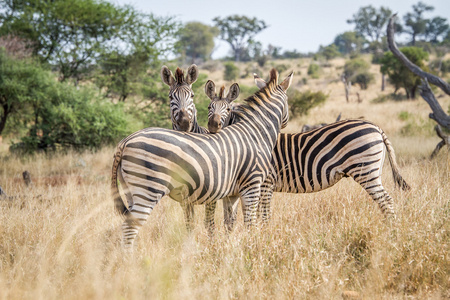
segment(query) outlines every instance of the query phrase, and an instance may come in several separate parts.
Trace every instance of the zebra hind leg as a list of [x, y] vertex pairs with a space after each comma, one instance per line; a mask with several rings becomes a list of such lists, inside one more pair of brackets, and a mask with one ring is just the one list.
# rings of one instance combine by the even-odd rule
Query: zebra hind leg
[[392, 197], [387, 193], [382, 184], [380, 177], [379, 177], [374, 180], [367, 181], [363, 182], [356, 180], [367, 192], [378, 205], [384, 215], [389, 216], [395, 216], [394, 205]]
[[125, 220], [122, 225], [123, 245], [124, 249], [132, 249], [134, 242], [139, 230], [146, 221], [148, 217], [152, 211], [154, 207], [159, 201], [162, 197], [162, 195], [158, 195], [155, 199], [143, 199], [142, 196], [140, 197], [133, 196], [134, 203], [133, 204], [125, 215]]

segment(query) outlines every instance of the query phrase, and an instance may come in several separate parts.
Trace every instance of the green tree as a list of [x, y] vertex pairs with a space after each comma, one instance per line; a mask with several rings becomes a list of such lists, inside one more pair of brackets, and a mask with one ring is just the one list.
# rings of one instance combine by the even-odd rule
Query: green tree
[[356, 14], [353, 15], [351, 19], [347, 20], [347, 23], [355, 25], [355, 30], [359, 35], [364, 37], [368, 40], [372, 42], [380, 42], [380, 40], [385, 33], [385, 28], [392, 13], [390, 9], [382, 6], [378, 9], [374, 8], [373, 6], [369, 5], [370, 6], [361, 7]]
[[250, 41], [253, 40], [254, 36], [263, 30], [267, 27], [266, 23], [262, 20], [258, 20], [257, 18], [249, 18], [245, 16], [236, 15], [232, 15], [224, 18], [217, 17], [213, 19], [217, 28], [220, 30], [220, 38], [228, 42], [230, 45], [234, 54], [235, 61], [240, 61], [242, 56]]
[[434, 10], [434, 7], [427, 5], [420, 1], [418, 3], [412, 6], [414, 12], [409, 12], [403, 17], [405, 24], [405, 29], [402, 31], [412, 36], [411, 37], [411, 45], [414, 46], [417, 39], [419, 35], [425, 34], [426, 28], [427, 28], [427, 24], [429, 20], [425, 19], [423, 15], [425, 12]]
[[444, 37], [449, 29], [449, 26], [446, 19], [444, 18], [438, 17], [434, 17], [427, 22], [426, 27], [424, 34], [427, 40], [428, 40], [433, 43], [437, 43], [440, 36]]
[[337, 46], [334, 44], [332, 44], [325, 47], [320, 46], [319, 52], [318, 52], [319, 54], [324, 56], [326, 60], [329, 60], [340, 56], [340, 51], [339, 53]]
[[30, 59], [22, 60], [15, 59], [6, 53], [5, 48], [0, 48], [0, 135], [1, 135], [9, 119], [22, 116], [24, 121], [28, 121], [24, 113], [27, 109], [38, 106], [45, 96], [43, 92], [49, 83], [50, 78], [50, 74], [42, 69], [37, 63]]
[[178, 38], [177, 51], [184, 56], [188, 57], [193, 64], [196, 59], [201, 59], [206, 60], [210, 59], [212, 53], [214, 49], [214, 38], [220, 33], [216, 27], [212, 27], [199, 22], [189, 22], [182, 27], [177, 34]]
[[[415, 99], [417, 89], [421, 82], [420, 77], [419, 77], [413, 73], [406, 67], [390, 52], [386, 52], [381, 61], [381, 72], [387, 75], [390, 81], [395, 87], [395, 94], [400, 88], [404, 88], [408, 99]], [[410, 61], [425, 71], [427, 69], [425, 65], [424, 60], [428, 59], [428, 53], [417, 47], [402, 47], [400, 50]]]
[[320, 77], [319, 76], [320, 69], [319, 65], [315, 63], [311, 63], [308, 67], [307, 74], [311, 76], [311, 78], [312, 78], [316, 79]]
[[156, 74], [153, 81], [149, 83], [147, 79], [147, 69], [159, 69], [160, 65], [160, 58], [172, 51], [174, 41], [172, 38], [178, 29], [178, 23], [170, 17], [161, 18], [150, 14], [135, 13], [133, 19], [128, 21], [122, 28], [119, 38], [123, 43], [113, 44], [102, 50], [97, 60], [100, 68], [99, 73], [95, 79], [96, 84], [101, 88], [105, 88], [108, 96], [118, 96], [120, 101], [125, 101], [130, 94], [139, 94], [143, 89], [147, 89], [149, 84], [153, 87], [159, 80], [159, 75], [154, 72], [151, 74]]
[[224, 79], [227, 81], [232, 81], [239, 77], [239, 69], [234, 63], [230, 62], [224, 64], [225, 68], [224, 75]]
[[71, 77], [79, 80], [82, 74], [88, 71], [89, 66], [93, 63], [101, 48], [118, 36], [124, 23], [133, 18], [134, 10], [130, 7], [118, 7], [111, 3], [100, 0], [61, 0], [47, 1], [33, 0], [29, 1], [12, 0], [0, 2], [0, 20], [1, 26], [0, 35], [13, 34], [31, 41], [33, 46], [34, 54], [39, 56], [43, 61], [58, 66], [63, 81]]
[[321, 104], [325, 102], [328, 97], [329, 96], [320, 91], [316, 92], [313, 92], [309, 90], [304, 92], [299, 91], [291, 88], [288, 92], [289, 112], [290, 116], [294, 117], [307, 114], [312, 108]]
[[364, 45], [365, 41], [365, 39], [355, 31], [348, 31], [336, 36], [336, 37], [334, 41], [334, 45], [336, 45], [339, 52], [343, 54], [348, 54], [357, 53], [361, 51]]
[[368, 86], [374, 79], [374, 75], [369, 72], [370, 64], [361, 58], [355, 58], [346, 62], [344, 66], [344, 75], [348, 81], [349, 81], [353, 84], [358, 84], [362, 90], [366, 90]]

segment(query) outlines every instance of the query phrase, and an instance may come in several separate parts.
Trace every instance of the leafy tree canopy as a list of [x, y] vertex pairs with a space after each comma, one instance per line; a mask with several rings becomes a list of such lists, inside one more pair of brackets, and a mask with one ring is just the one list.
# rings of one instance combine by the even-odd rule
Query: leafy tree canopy
[[424, 19], [424, 13], [428, 11], [433, 11], [435, 7], [427, 5], [420, 1], [418, 3], [412, 6], [414, 12], [408, 12], [403, 18], [405, 23], [405, 27], [403, 31], [411, 36], [411, 44], [414, 46], [418, 36], [419, 36], [425, 33], [427, 27], [428, 19]]
[[[413, 73], [406, 67], [390, 52], [386, 52], [381, 60], [381, 73], [388, 75], [389, 80], [395, 87], [396, 91], [401, 88], [404, 88], [408, 99], [415, 99], [417, 89], [422, 79]], [[422, 49], [417, 47], [402, 47], [400, 50], [410, 61], [422, 69], [427, 71], [424, 61], [428, 59], [428, 53]]]
[[236, 62], [241, 60], [241, 56], [247, 47], [248, 43], [254, 38], [254, 36], [263, 30], [267, 27], [266, 23], [262, 20], [258, 20], [257, 18], [250, 18], [245, 16], [237, 15], [234, 15], [223, 18], [217, 17], [213, 19], [217, 28], [219, 28], [220, 32], [220, 38], [228, 42], [230, 45], [234, 54]]
[[218, 29], [199, 22], [189, 22], [182, 27], [177, 34], [178, 38], [177, 49], [179, 53], [185, 56], [190, 58], [192, 63], [195, 63], [195, 60], [198, 59], [208, 60], [211, 56], [214, 49], [214, 39], [219, 33]]
[[385, 27], [392, 13], [390, 9], [382, 6], [378, 9], [374, 8], [373, 6], [369, 5], [370, 6], [361, 7], [356, 14], [353, 15], [351, 19], [346, 21], [350, 24], [355, 24], [355, 32], [372, 42], [376, 41], [379, 42], [381, 38], [385, 33]]

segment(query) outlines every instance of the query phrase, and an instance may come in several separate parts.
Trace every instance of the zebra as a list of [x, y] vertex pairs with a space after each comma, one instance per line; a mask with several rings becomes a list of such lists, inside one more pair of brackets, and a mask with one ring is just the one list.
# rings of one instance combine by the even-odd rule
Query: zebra
[[[270, 217], [270, 203], [274, 192], [299, 193], [306, 193], [317, 192], [331, 187], [344, 177], [350, 177], [360, 184], [378, 205], [383, 213], [388, 216], [395, 214], [391, 196], [385, 190], [381, 181], [381, 176], [386, 147], [395, 183], [405, 190], [410, 190], [409, 186], [400, 174], [393, 147], [383, 130], [373, 123], [360, 119], [351, 119], [337, 122], [303, 133], [292, 134], [280, 132], [273, 152], [272, 171], [262, 186], [262, 194], [258, 213], [266, 223]], [[208, 115], [208, 126], [211, 133], [218, 133], [222, 129], [235, 122], [235, 107], [233, 107], [232, 102], [221, 99], [211, 99]], [[260, 89], [265, 87], [265, 81], [255, 75], [255, 81]]]
[[[174, 75], [167, 66], [162, 66], [160, 73], [161, 78], [164, 83], [170, 87], [169, 94], [171, 113], [172, 126], [173, 130], [205, 134], [209, 133], [208, 129], [199, 125], [197, 121], [197, 113], [194, 102], [194, 93], [192, 89], [192, 84], [197, 80], [199, 72], [197, 65], [193, 64], [188, 68], [186, 78], [182, 69], [177, 68]], [[208, 220], [213, 220], [216, 203], [214, 200], [205, 204], [205, 225], [207, 228], [212, 226]], [[187, 229], [191, 231], [193, 227], [194, 209], [193, 205], [189, 205], [183, 206], [183, 210], [185, 217]], [[224, 217], [226, 226], [232, 222], [228, 219], [233, 215], [230, 215], [229, 212], [236, 209], [228, 207], [230, 201], [225, 198], [223, 202], [224, 208]], [[231, 101], [235, 100], [238, 96], [240, 91], [238, 84], [233, 84], [230, 88], [227, 98]], [[223, 97], [224, 87], [220, 92]], [[236, 201], [231, 202], [235, 203]]]
[[[273, 149], [281, 128], [287, 125], [288, 117], [287, 96], [286, 92], [292, 81], [292, 73], [278, 85], [278, 72], [272, 68], [267, 86], [246, 99], [244, 104], [236, 111], [235, 123], [214, 135], [209, 135], [183, 132], [159, 128], [148, 128], [140, 130], [123, 139], [116, 147], [113, 161], [111, 187], [116, 209], [125, 219], [122, 225], [123, 242], [124, 248], [131, 248], [140, 228], [145, 222], [153, 209], [163, 196], [168, 195], [183, 205], [192, 204], [202, 204], [231, 195], [239, 196], [244, 214], [244, 223], [249, 226], [255, 223], [256, 211], [261, 191], [261, 186], [268, 174]], [[118, 188], [118, 179], [123, 187], [127, 205], [123, 200]]]
[[168, 67], [164, 66], [161, 69], [160, 75], [163, 82], [170, 87], [169, 95], [172, 125], [173, 130], [197, 133], [210, 133], [207, 129], [199, 125], [197, 121], [197, 113], [194, 102], [194, 93], [192, 89], [192, 84], [197, 80], [199, 71], [197, 66], [194, 64], [188, 68], [186, 77], [181, 69], [177, 68], [174, 76]]

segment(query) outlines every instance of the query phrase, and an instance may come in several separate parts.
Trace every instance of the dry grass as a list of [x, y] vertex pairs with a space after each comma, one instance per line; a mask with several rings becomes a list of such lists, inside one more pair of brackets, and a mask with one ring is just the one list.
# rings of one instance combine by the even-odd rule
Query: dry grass
[[[287, 131], [296, 131], [304, 123], [332, 122], [341, 110], [344, 118], [363, 116], [381, 125], [393, 143], [403, 176], [413, 189], [406, 193], [395, 188], [387, 161], [382, 178], [386, 188], [394, 198], [398, 218], [390, 221], [384, 219], [378, 208], [364, 191], [351, 179], [344, 179], [335, 186], [319, 193], [302, 195], [276, 194], [273, 203], [273, 216], [269, 225], [249, 232], [244, 228], [240, 211], [236, 229], [229, 236], [224, 232], [220, 202], [216, 213], [217, 235], [210, 241], [203, 226], [203, 207], [196, 207], [195, 230], [191, 233], [186, 232], [181, 206], [167, 197], [160, 202], [139, 234], [134, 254], [125, 253], [120, 246], [120, 217], [115, 214], [109, 188], [109, 180], [113, 149], [105, 148], [101, 152], [16, 158], [7, 154], [5, 144], [1, 145], [0, 166], [0, 184], [12, 198], [0, 199], [0, 299], [160, 299], [228, 299], [232, 298], [321, 299], [342, 299], [342, 292], [357, 291], [362, 299], [442, 299], [450, 297], [450, 158], [445, 148], [433, 162], [427, 158], [438, 141], [432, 131], [414, 130], [406, 137], [401, 130], [410, 122], [418, 122], [417, 117], [426, 120], [429, 109], [423, 101], [374, 103], [346, 103], [340, 83], [329, 83], [332, 95], [324, 106], [313, 110], [308, 117], [291, 121]], [[21, 181], [21, 172], [29, 170], [35, 180], [34, 187], [25, 187]], [[397, 114], [405, 110], [413, 116], [412, 120], [400, 120]], [[373, 97], [377, 97], [377, 92], [373, 89], [365, 92]], [[311, 81], [311, 88], [322, 85]]]

